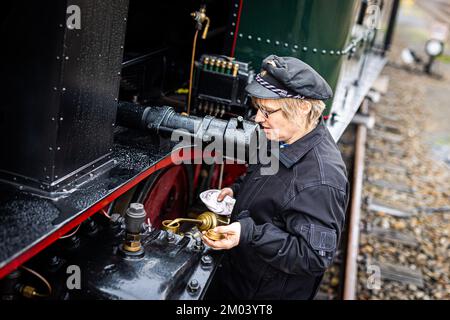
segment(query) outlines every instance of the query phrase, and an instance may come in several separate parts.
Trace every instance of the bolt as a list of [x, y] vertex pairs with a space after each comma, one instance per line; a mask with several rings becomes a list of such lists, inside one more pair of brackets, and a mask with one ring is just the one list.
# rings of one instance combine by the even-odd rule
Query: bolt
[[195, 294], [200, 288], [200, 286], [197, 280], [196, 279], [192, 279], [189, 283], [188, 286], [188, 291], [193, 294]]
[[167, 241], [171, 243], [175, 241], [175, 235], [173, 233], [169, 232], [167, 234]]
[[130, 212], [135, 213], [140, 213], [144, 208], [143, 204], [139, 203], [131, 203], [129, 208]]
[[198, 238], [195, 238], [195, 242], [194, 249], [200, 251], [203, 249], [203, 243], [200, 237], [196, 237]]
[[211, 256], [210, 255], [206, 255], [202, 257], [201, 260], [202, 267], [206, 269], [206, 268], [210, 268], [212, 266], [213, 260]]

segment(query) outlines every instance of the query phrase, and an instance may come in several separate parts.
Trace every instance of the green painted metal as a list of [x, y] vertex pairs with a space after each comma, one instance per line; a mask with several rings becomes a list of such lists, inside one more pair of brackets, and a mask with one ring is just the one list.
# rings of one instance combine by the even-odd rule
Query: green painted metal
[[[326, 79], [334, 91], [337, 83], [342, 62], [347, 56], [341, 52], [349, 46], [351, 29], [356, 18], [357, 0], [295, 0], [269, 1], [243, 0], [242, 11], [237, 38], [235, 55], [238, 60], [245, 61], [251, 61], [257, 71], [260, 67], [262, 59], [271, 54], [275, 54], [279, 56], [294, 56], [308, 63]], [[332, 102], [331, 98], [327, 103], [327, 108], [323, 114], [327, 115]]]

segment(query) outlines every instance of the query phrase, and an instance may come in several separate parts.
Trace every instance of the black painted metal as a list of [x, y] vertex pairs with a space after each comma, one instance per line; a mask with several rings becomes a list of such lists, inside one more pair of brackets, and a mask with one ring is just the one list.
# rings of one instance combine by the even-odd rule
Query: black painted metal
[[[214, 140], [223, 142], [224, 146], [224, 153], [228, 150], [226, 146], [234, 145], [234, 150], [245, 150], [245, 159], [241, 159], [239, 154], [225, 154], [231, 158], [237, 157], [239, 160], [248, 161], [251, 150], [256, 151], [257, 142], [257, 136], [259, 132], [259, 125], [253, 122], [243, 120], [242, 117], [238, 118], [233, 118], [227, 121], [209, 116], [201, 117], [182, 115], [175, 112], [173, 108], [169, 107], [146, 107], [127, 102], [119, 102], [117, 120], [119, 124], [128, 127], [138, 129], [146, 129], [159, 134], [165, 134], [169, 135], [176, 131], [180, 136], [183, 132], [187, 137], [201, 141], [208, 143]], [[196, 144], [195, 140], [191, 143]]]
[[[30, 1], [14, 2], [0, 30], [2, 49], [0, 53], [0, 86], [2, 90], [2, 98], [0, 102], [0, 148], [5, 151], [0, 159], [0, 169], [3, 179], [39, 189], [51, 191], [67, 183], [79, 170], [88, 167], [93, 168], [106, 161], [112, 151], [113, 135], [120, 76], [128, 0], [109, 1], [105, 0], [94, 1], [86, 0], [65, 1], [55, 0], [46, 2]], [[71, 29], [66, 26], [66, 20], [72, 15], [73, 11], [66, 12], [69, 5], [77, 5], [80, 9], [80, 29]]]
[[49, 236], [69, 221], [77, 217], [98, 202], [133, 180], [140, 174], [165, 158], [170, 155], [173, 145], [166, 143], [156, 136], [144, 136], [140, 133], [128, 130], [116, 134], [112, 155], [113, 167], [108, 170], [99, 172], [92, 176], [88, 175], [86, 179], [71, 189], [54, 193], [52, 197], [47, 198], [13, 188], [6, 184], [0, 186], [0, 268], [11, 262], [14, 258], [30, 249], [41, 240]]
[[[29, 262], [29, 266], [41, 272], [53, 285], [54, 293], [49, 299], [152, 299], [157, 300], [172, 299], [194, 300], [203, 298], [221, 256], [203, 245], [201, 239], [193, 236], [192, 232], [182, 236], [155, 229], [150, 230], [147, 225], [141, 225], [140, 232], [142, 247], [142, 254], [136, 255], [124, 253], [121, 248], [125, 239], [126, 229], [123, 218], [109, 220], [105, 217], [98, 215], [83, 223], [77, 233], [71, 237], [60, 241]], [[69, 290], [66, 285], [68, 276], [66, 269], [70, 265], [79, 267], [81, 272], [81, 287], [77, 290]], [[12, 291], [9, 286], [4, 288], [7, 294]]]

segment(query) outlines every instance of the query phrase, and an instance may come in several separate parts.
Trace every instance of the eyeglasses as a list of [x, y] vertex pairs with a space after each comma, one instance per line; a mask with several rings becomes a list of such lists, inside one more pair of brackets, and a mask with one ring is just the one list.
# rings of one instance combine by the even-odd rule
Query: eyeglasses
[[281, 110], [281, 108], [280, 108], [276, 110], [272, 110], [270, 111], [265, 109], [265, 108], [255, 104], [256, 109], [260, 110], [263, 115], [266, 119], [268, 119], [270, 115], [276, 112]]

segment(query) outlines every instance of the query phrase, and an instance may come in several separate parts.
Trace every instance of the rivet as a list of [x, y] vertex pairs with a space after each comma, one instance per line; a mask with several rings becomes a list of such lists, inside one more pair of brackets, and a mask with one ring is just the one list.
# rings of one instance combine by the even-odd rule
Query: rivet
[[270, 39], [266, 39], [266, 43], [270, 43], [271, 42]]
[[233, 17], [237, 17], [237, 14], [235, 13], [234, 12]]
[[257, 41], [261, 41], [261, 38], [259, 37], [257, 37]]
[[334, 55], [334, 51], [332, 49], [330, 52], [330, 55]]
[[236, 3], [235, 6], [237, 8], [240, 6]]
[[66, 55], [65, 60], [68, 60], [70, 58], [67, 56]]
[[58, 60], [61, 58], [58, 56], [55, 58]]
[[302, 49], [305, 53], [308, 49], [307, 47], [303, 47]]
[[59, 147], [57, 147], [58, 152], [60, 150], [62, 149]]
[[122, 45], [119, 47], [122, 49], [125, 47]]
[[252, 38], [252, 36], [250, 35], [248, 35], [248, 39], [251, 40]]
[[298, 45], [294, 45], [294, 49], [298, 49]]
[[337, 52], [336, 50], [336, 54], [339, 55], [342, 53], [338, 50]]
[[317, 49], [315, 48], [313, 48], [313, 52], [316, 53], [317, 51]]
[[326, 50], [322, 50], [322, 54], [326, 54]]
[[240, 32], [239, 37], [242, 38], [243, 36], [242, 32], [241, 34]]
[[49, 151], [52, 151], [54, 149], [51, 147], [49, 147]]
[[62, 91], [66, 91], [66, 88], [64, 87], [63, 86]]
[[122, 73], [119, 71], [118, 74], [119, 75]]
[[233, 36], [234, 34], [234, 32], [230, 32], [230, 35]]
[[279, 41], [275, 41], [275, 44], [278, 45], [281, 43]]
[[55, 175], [55, 179], [59, 178], [57, 177], [59, 176]]
[[56, 91], [57, 89], [57, 87], [53, 87], [53, 90]]
[[125, 16], [124, 21], [127, 21], [127, 18]]
[[288, 47], [288, 43], [284, 43], [284, 47]]
[[235, 22], [232, 22], [232, 26], [235, 26], [236, 25]]
[[63, 117], [59, 117], [61, 118], [58, 120], [63, 121]]

